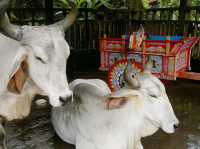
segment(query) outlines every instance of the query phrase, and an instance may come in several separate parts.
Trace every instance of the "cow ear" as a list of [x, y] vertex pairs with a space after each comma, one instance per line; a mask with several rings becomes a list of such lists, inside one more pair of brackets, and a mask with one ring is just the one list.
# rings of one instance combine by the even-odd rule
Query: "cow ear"
[[17, 67], [19, 68], [13, 72], [15, 72], [12, 76], [8, 83], [7, 88], [10, 92], [17, 94], [20, 94], [22, 90], [28, 76], [28, 66], [26, 58], [24, 58], [20, 64], [21, 65]]
[[106, 108], [110, 110], [111, 109], [116, 109], [121, 107], [127, 103], [128, 99], [125, 97], [110, 97], [112, 98], [107, 98], [105, 101]]
[[138, 91], [130, 89], [121, 89], [115, 92], [113, 92], [107, 96], [106, 97], [104, 101], [105, 101], [105, 107], [108, 109], [113, 109], [120, 108], [125, 105], [125, 104], [129, 102], [129, 100], [134, 100], [139, 96]]

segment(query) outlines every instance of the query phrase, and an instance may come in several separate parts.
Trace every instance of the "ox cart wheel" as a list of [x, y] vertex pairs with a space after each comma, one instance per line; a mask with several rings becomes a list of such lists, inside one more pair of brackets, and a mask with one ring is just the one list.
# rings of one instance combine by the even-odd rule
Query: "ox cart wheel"
[[[108, 75], [108, 84], [111, 90], [114, 91], [118, 90], [124, 86], [123, 79], [123, 74], [126, 66], [128, 62], [128, 60], [126, 59], [120, 59], [113, 64], [109, 70]], [[200, 73], [190, 72], [184, 71], [180, 71], [177, 75], [178, 78], [186, 79], [197, 80], [199, 81], [200, 79]], [[132, 75], [136, 76], [135, 75], [139, 72], [142, 72], [143, 70], [143, 66], [141, 64], [134, 61], [131, 61], [133, 69]], [[161, 79], [162, 82], [166, 85], [168, 85], [170, 82], [170, 80], [166, 79]]]
[[[128, 60], [126, 59], [123, 59], [116, 61], [111, 67], [109, 70], [108, 75], [108, 83], [111, 90], [114, 91], [118, 90], [124, 86], [123, 78], [123, 74], [126, 66], [128, 62]], [[139, 72], [143, 71], [143, 69], [142, 65], [134, 61], [131, 61], [133, 69], [133, 72], [132, 72], [134, 76]]]

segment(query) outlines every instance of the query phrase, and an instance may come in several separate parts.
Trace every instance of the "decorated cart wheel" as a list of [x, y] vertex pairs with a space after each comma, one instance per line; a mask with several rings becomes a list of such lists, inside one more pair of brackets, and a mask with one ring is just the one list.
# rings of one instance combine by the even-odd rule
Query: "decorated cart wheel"
[[[125, 69], [128, 62], [128, 60], [126, 59], [121, 59], [123, 60], [119, 60], [114, 63], [111, 67], [108, 74], [108, 82], [109, 86], [112, 91], [116, 91], [123, 87], [124, 87], [123, 74]], [[134, 61], [131, 61], [132, 63], [133, 70], [132, 75], [136, 76], [137, 73], [142, 71], [142, 65]]]

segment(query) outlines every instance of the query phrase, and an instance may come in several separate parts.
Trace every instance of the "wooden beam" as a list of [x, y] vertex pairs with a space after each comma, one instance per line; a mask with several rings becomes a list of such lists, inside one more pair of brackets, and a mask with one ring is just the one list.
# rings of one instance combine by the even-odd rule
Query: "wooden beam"
[[53, 0], [45, 0], [45, 4], [46, 14], [46, 24], [50, 24], [53, 23], [53, 22], [54, 18], [53, 20], [54, 15], [53, 8]]
[[180, 0], [179, 13], [179, 19], [178, 17], [179, 21], [179, 28], [178, 33], [181, 35], [183, 35], [184, 31], [184, 25], [183, 25], [185, 21], [186, 17], [187, 9], [187, 4], [188, 0]]
[[194, 72], [190, 72], [182, 71], [184, 72], [179, 72], [178, 75], [179, 78], [186, 79], [196, 80], [200, 80], [200, 73]]

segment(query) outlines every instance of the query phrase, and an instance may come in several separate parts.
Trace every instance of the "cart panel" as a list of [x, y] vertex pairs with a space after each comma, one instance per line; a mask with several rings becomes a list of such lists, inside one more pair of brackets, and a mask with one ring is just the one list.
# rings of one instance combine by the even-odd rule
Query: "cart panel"
[[126, 38], [100, 38], [99, 41], [100, 46], [99, 46], [101, 54], [101, 63], [100, 70], [110, 70], [112, 66], [117, 61], [121, 59], [131, 59], [138, 63], [143, 67], [144, 67], [147, 61], [151, 60], [153, 63], [152, 73], [161, 78], [171, 80], [175, 80], [179, 73], [180, 72], [186, 71], [190, 69], [190, 60], [191, 50], [198, 41], [197, 37], [170, 36], [158, 36], [150, 35], [147, 39], [143, 40], [141, 45], [135, 49], [129, 49], [130, 41]]

